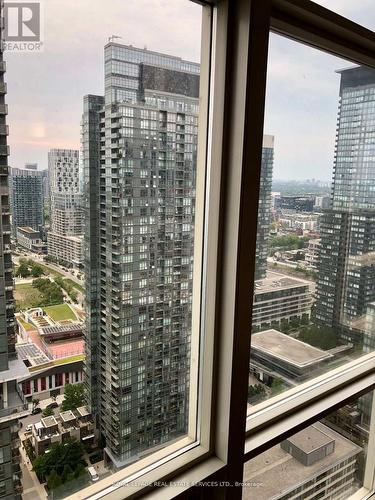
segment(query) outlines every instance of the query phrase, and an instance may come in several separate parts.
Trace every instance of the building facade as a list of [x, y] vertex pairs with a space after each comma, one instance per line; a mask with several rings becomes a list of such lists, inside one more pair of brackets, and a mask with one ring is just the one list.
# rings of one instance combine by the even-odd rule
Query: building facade
[[12, 227], [13, 235], [17, 238], [17, 227], [30, 227], [34, 230], [39, 232], [44, 223], [43, 210], [44, 204], [43, 179], [39, 171], [32, 169], [23, 169], [13, 168], [11, 171], [10, 183], [11, 197]]
[[26, 368], [22, 361], [17, 358], [15, 346], [16, 340], [14, 310], [12, 266], [10, 240], [11, 229], [10, 224], [9, 190], [8, 181], [9, 168], [8, 163], [9, 148], [7, 144], [8, 128], [6, 124], [7, 107], [5, 103], [6, 85], [4, 81], [5, 67], [2, 50], [0, 50], [0, 204], [1, 208], [0, 225], [0, 236], [1, 240], [0, 251], [0, 458], [0, 498], [21, 500], [22, 491], [19, 447], [20, 443], [18, 436], [19, 418], [28, 415], [28, 407], [16, 380], [24, 374]]
[[363, 67], [357, 67], [341, 71], [340, 99], [332, 192], [330, 206], [324, 213], [321, 220], [321, 243], [318, 270], [316, 314], [317, 324], [337, 328], [342, 339], [361, 345], [366, 321], [367, 305], [375, 300], [375, 267], [374, 263], [375, 239], [375, 193], [373, 189], [375, 182], [375, 171], [373, 162], [375, 129], [375, 71]]
[[80, 177], [79, 154], [79, 150], [74, 150], [52, 149], [49, 153], [48, 159], [49, 165], [48, 169], [50, 186], [51, 200], [51, 228], [47, 236], [48, 246], [48, 254], [59, 261], [71, 264], [75, 267], [80, 267], [82, 263], [82, 243], [83, 223], [82, 194], [80, 190]]
[[295, 319], [304, 319], [308, 321], [310, 317], [313, 300], [313, 291], [312, 282], [292, 277], [269, 271], [265, 279], [256, 282], [255, 286], [253, 304], [252, 323], [253, 329], [260, 330], [268, 328], [272, 326], [278, 326], [283, 322], [288, 322]]
[[271, 202], [272, 178], [274, 154], [274, 136], [266, 135], [263, 138], [262, 159], [260, 181], [259, 195], [258, 218], [256, 252], [255, 275], [256, 280], [264, 278], [266, 275], [268, 250], [268, 242], [271, 220]]
[[86, 369], [90, 407], [97, 410], [101, 432], [106, 438], [106, 456], [115, 466], [119, 467], [167, 441], [184, 434], [187, 429], [189, 362], [189, 344], [191, 324], [192, 273], [199, 79], [199, 65], [174, 57], [112, 43], [105, 46], [105, 97], [85, 96], [82, 124], [82, 142], [86, 213], [85, 270], [86, 274], [87, 326], [86, 336], [87, 356]]
[[318, 422], [286, 439], [281, 444], [273, 447], [247, 462], [244, 467], [244, 481], [250, 485], [243, 490], [243, 499], [250, 500], [254, 498], [258, 500], [283, 500], [308, 498], [312, 499], [333, 500], [343, 500], [351, 496], [356, 490], [356, 472], [358, 460], [363, 452], [361, 448], [326, 425]]
[[17, 234], [16, 232], [17, 243], [22, 247], [27, 249], [32, 252], [41, 254], [46, 253], [46, 245], [42, 240], [39, 231], [35, 231], [32, 227], [17, 227]]

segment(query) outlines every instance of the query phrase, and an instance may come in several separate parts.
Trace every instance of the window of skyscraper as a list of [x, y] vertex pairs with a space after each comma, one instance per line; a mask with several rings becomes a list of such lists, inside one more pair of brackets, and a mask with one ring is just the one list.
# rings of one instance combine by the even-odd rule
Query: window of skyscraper
[[249, 410], [259, 403], [360, 357], [374, 350], [373, 320], [375, 308], [374, 269], [375, 241], [373, 237], [375, 200], [373, 195], [375, 182], [374, 153], [375, 70], [351, 63], [271, 33], [268, 64], [265, 121], [265, 134], [263, 143], [253, 304], [249, 393]]
[[[375, 215], [375, 37], [365, 26], [371, 26], [373, 13], [364, 1], [256, 0], [34, 0], [27, 2], [0, 1], [0, 336], [0, 499], [122, 500], [132, 498], [295, 500], [364, 500], [375, 492], [375, 414], [372, 394], [375, 384]], [[359, 26], [318, 4], [323, 2], [364, 25]]]

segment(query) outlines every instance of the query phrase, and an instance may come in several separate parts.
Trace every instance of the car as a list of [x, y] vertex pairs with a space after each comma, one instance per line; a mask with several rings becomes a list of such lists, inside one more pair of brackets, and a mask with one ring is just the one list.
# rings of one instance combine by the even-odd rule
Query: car
[[25, 431], [26, 432], [31, 432], [33, 427], [33, 424], [30, 424], [26, 426]]
[[57, 407], [59, 406], [57, 402], [53, 402], [49, 404], [46, 407], [46, 408], [51, 409], [59, 408]]
[[36, 407], [32, 412], [33, 415], [38, 414], [42, 412], [42, 409], [38, 407]]
[[94, 467], [90, 466], [89, 468], [88, 466], [88, 470], [90, 477], [90, 479], [94, 482], [99, 480], [99, 477]]

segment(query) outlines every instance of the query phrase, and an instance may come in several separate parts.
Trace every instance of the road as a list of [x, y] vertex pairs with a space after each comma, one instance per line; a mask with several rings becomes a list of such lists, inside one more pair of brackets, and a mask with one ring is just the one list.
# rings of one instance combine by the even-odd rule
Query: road
[[73, 281], [82, 286], [84, 286], [84, 281], [78, 278], [74, 273], [69, 271], [65, 271], [62, 267], [49, 262], [45, 262], [42, 255], [37, 254], [29, 252], [23, 249], [22, 254], [18, 256], [12, 255], [13, 262], [17, 265], [20, 258], [27, 258], [31, 259], [60, 273], [66, 277], [71, 279]]

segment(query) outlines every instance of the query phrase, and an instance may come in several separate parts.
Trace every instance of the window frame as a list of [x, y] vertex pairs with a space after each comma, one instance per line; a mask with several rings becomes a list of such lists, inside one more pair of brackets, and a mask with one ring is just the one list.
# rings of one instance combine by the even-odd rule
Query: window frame
[[[253, 296], [257, 218], [269, 33], [274, 32], [338, 56], [375, 68], [375, 33], [309, 0], [214, 0], [199, 2], [205, 5], [203, 19], [201, 88], [207, 90], [202, 93], [201, 110], [200, 149], [215, 175], [208, 176], [208, 209], [205, 220], [207, 239], [205, 249], [206, 265], [203, 271], [205, 305], [203, 323], [205, 330], [203, 343], [204, 362], [200, 361], [201, 398], [202, 403], [198, 415], [201, 431], [198, 442], [185, 437], [185, 448], [181, 448], [181, 440], [73, 495], [70, 499], [106, 499], [143, 498], [161, 499], [192, 494], [194, 482], [212, 479], [222, 482], [220, 488], [210, 488], [210, 497], [241, 499], [242, 487], [231, 487], [237, 481], [243, 481], [243, 463], [254, 454], [280, 441], [286, 433], [290, 434], [356, 395], [375, 387], [375, 353], [368, 354], [329, 373], [321, 380], [315, 379], [260, 405], [247, 417], [247, 387], [250, 352], [250, 331], [252, 308], [249, 298]], [[375, 452], [369, 454], [363, 487], [352, 498], [366, 498], [374, 488]], [[375, 449], [375, 405], [373, 401], [369, 448]], [[131, 486], [109, 485], [118, 481], [129, 482], [129, 478], [139, 479], [139, 484]], [[194, 498], [204, 498], [205, 488], [194, 487]], [[175, 481], [166, 488], [157, 488], [153, 481]], [[206, 16], [212, 5], [212, 25]], [[208, 25], [211, 33], [207, 43]], [[211, 57], [211, 67], [206, 68]]]

